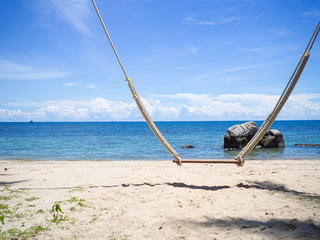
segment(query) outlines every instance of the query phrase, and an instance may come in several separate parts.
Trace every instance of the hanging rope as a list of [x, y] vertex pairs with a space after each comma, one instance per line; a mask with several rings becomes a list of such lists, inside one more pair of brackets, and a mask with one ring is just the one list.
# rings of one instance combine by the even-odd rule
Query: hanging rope
[[140, 111], [147, 123], [150, 128], [154, 134], [160, 142], [165, 148], [177, 161], [177, 165], [181, 166], [181, 160], [179, 154], [174, 150], [161, 133], [151, 118], [142, 102], [135, 89], [131, 81], [128, 77], [126, 72], [114, 46], [110, 36], [107, 30], [100, 14], [94, 0], [92, 0], [92, 2], [94, 6], [98, 16], [106, 34], [112, 48], [125, 76], [125, 82], [126, 80], [137, 105]]
[[310, 52], [319, 32], [320, 26], [320, 21], [319, 21], [315, 30], [301, 58], [290, 79], [272, 112], [271, 112], [255, 135], [249, 142], [235, 158], [239, 162], [238, 166], [243, 166], [244, 162], [243, 158], [247, 156], [255, 147], [263, 137], [271, 126], [274, 121], [287, 101], [292, 92], [302, 73], [305, 67], [310, 56]]

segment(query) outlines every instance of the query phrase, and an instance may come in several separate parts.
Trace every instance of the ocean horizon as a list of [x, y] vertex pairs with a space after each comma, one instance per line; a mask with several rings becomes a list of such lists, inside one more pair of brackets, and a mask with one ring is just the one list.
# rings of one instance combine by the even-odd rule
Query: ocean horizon
[[[103, 122], [0, 122], [0, 159], [15, 160], [38, 160], [43, 161], [54, 160], [58, 161], [79, 160], [99, 160], [103, 161], [116, 160], [172, 160], [173, 158], [158, 141], [144, 121], [107, 121]], [[239, 150], [226, 150], [222, 148], [225, 134], [228, 128], [236, 124], [240, 124], [247, 121], [156, 121], [156, 125], [174, 149], [180, 154], [181, 158], [214, 159], [232, 159], [238, 154]], [[255, 149], [244, 159], [249, 160], [255, 159], [259, 160], [286, 159], [315, 159], [320, 160], [320, 148], [314, 147], [295, 146], [295, 144], [320, 144], [320, 120], [280, 120], [274, 122], [271, 129], [276, 129], [283, 133], [285, 148], [275, 148]], [[186, 149], [180, 147], [184, 145], [192, 145], [196, 148]], [[263, 121], [255, 121], [259, 128]]]

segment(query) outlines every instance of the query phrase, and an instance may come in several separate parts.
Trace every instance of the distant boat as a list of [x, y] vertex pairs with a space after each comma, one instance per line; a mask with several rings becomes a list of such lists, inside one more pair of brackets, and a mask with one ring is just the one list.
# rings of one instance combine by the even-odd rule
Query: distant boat
[[31, 123], [33, 123], [32, 119], [30, 122]]

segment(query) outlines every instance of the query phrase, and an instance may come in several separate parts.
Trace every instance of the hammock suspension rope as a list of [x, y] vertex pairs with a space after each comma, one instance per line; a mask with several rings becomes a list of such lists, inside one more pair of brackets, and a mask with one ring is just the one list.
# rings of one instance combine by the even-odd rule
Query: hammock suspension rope
[[125, 76], [125, 82], [126, 80], [137, 105], [140, 111], [148, 125], [154, 134], [160, 142], [170, 154], [174, 157], [177, 162], [178, 165], [181, 166], [181, 159], [178, 153], [174, 150], [161, 133], [151, 118], [146, 109], [135, 89], [124, 68], [118, 55], [110, 36], [107, 30], [99, 12], [94, 0], [92, 0], [94, 6], [99, 18], [102, 25], [116, 57], [120, 65]]
[[320, 21], [319, 21], [305, 50], [297, 66], [294, 71], [276, 105], [273, 110], [268, 116], [258, 131], [248, 143], [242, 150], [234, 159], [238, 161], [242, 164], [241, 165], [245, 164], [243, 158], [247, 156], [255, 147], [263, 137], [271, 126], [287, 101], [292, 92], [302, 73], [305, 67], [310, 56], [310, 52], [316, 39], [319, 32], [320, 26]]

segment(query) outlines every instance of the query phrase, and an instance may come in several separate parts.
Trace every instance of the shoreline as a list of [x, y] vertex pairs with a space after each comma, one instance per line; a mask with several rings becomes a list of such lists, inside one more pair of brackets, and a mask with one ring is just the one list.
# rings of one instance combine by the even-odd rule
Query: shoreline
[[[11, 159], [5, 158], [7, 159], [0, 159], [0, 162], [13, 161], [20, 161], [25, 162], [23, 161], [29, 162], [27, 161], [36, 162], [168, 162], [176, 164], [172, 161], [174, 161], [173, 157], [170, 159], [143, 159], [139, 160], [135, 159], [82, 159], [84, 160], [76, 159], [58, 159], [54, 160], [50, 159], [46, 160], [47, 159], [33, 159], [29, 158], [23, 159], [15, 158]], [[254, 161], [265, 162], [269, 162], [276, 161], [274, 162], [283, 161], [320, 161], [320, 157], [318, 158], [293, 158], [273, 159], [275, 158], [269, 159], [251, 159], [247, 157], [244, 159], [245, 163], [256, 162]], [[202, 158], [197, 160], [223, 160], [221, 161], [228, 160], [234, 160], [234, 158]], [[188, 164], [189, 166], [189, 163], [185, 163]], [[184, 160], [184, 158], [181, 159]]]
[[[191, 239], [319, 239], [320, 235], [320, 160], [247, 160], [243, 167], [238, 167], [234, 164], [184, 164], [180, 168], [170, 161], [53, 161], [21, 160], [0, 160], [0, 180], [2, 212], [4, 212], [4, 225], [0, 224], [1, 233], [10, 236], [8, 230], [12, 229], [21, 230], [20, 234], [34, 235], [38, 239]], [[54, 222], [52, 207], [58, 203], [62, 211], [57, 213], [58, 219]]]

